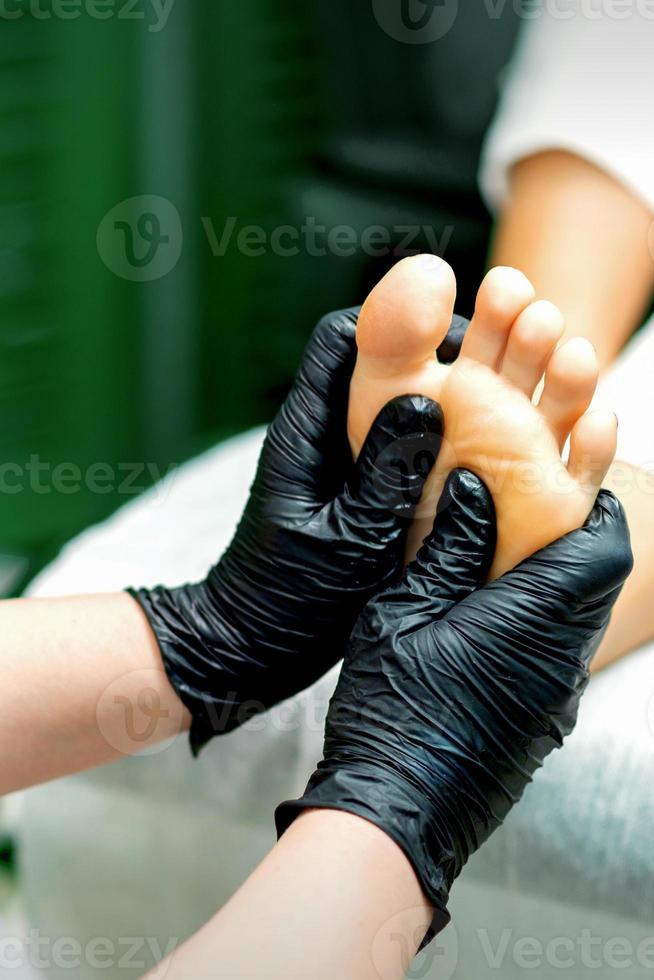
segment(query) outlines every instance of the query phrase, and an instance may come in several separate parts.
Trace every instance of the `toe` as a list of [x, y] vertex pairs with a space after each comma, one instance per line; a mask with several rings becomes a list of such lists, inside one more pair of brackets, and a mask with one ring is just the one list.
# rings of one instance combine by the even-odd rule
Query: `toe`
[[554, 351], [546, 367], [543, 392], [539, 402], [539, 408], [553, 432], [561, 448], [562, 448], [574, 424], [586, 410], [590, 404], [597, 384], [599, 368], [595, 351], [591, 343], [583, 338], [576, 338], [569, 341]]
[[516, 319], [510, 331], [501, 367], [501, 373], [505, 379], [531, 398], [556, 345], [563, 334], [564, 324], [562, 315], [557, 307], [546, 301], [537, 301], [530, 304]]
[[506, 347], [510, 329], [516, 318], [534, 298], [534, 290], [528, 279], [518, 270], [507, 267], [497, 267], [490, 270], [485, 277], [478, 291], [474, 314], [462, 346], [461, 354], [498, 370]]
[[445, 336], [452, 318], [456, 291], [455, 277], [451, 267], [441, 258], [430, 254], [406, 258], [397, 263], [375, 287], [366, 300], [359, 316], [356, 336], [359, 353], [365, 357], [391, 359], [396, 370], [398, 362], [410, 362], [435, 356], [435, 351]]
[[617, 417], [611, 412], [603, 409], [590, 412], [582, 416], [573, 427], [570, 437], [570, 451], [568, 463], [568, 470], [571, 476], [594, 497], [599, 490], [615, 455], [617, 440]]

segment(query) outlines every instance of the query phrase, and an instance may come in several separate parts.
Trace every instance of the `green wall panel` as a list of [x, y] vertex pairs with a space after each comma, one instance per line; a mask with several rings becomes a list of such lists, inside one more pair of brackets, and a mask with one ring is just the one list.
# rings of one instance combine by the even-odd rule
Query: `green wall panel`
[[[130, 111], [128, 95], [131, 64], [129, 29], [119, 22], [35, 20], [29, 16], [3, 23], [0, 38], [0, 400], [0, 549], [39, 549], [49, 547], [109, 509], [106, 497], [85, 490], [86, 468], [99, 461], [114, 464], [132, 446], [130, 401], [134, 385], [129, 380], [134, 324], [130, 322], [133, 297], [99, 260], [95, 242], [99, 217], [128, 188], [130, 165]], [[74, 471], [62, 469], [65, 463], [80, 470], [80, 479], [75, 482]]]

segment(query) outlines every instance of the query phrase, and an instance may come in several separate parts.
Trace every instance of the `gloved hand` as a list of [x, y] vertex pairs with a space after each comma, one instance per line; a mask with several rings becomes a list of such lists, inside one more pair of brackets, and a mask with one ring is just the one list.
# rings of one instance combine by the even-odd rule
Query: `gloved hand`
[[319, 807], [342, 809], [364, 817], [384, 830], [405, 852], [435, 910], [432, 935], [450, 920], [446, 910], [450, 886], [471, 854], [499, 826], [549, 752], [558, 747], [574, 725], [589, 666], [632, 561], [625, 516], [615, 496], [603, 490], [585, 526], [561, 538], [497, 580], [483, 586], [494, 553], [495, 531], [491, 498], [477, 477], [458, 469], [448, 479], [434, 531], [402, 579], [368, 603], [355, 626], [326, 722], [324, 755], [300, 800], [282, 803], [275, 816], [280, 835], [302, 810]]
[[402, 574], [404, 534], [440, 445], [443, 421], [438, 405], [419, 395], [395, 399], [381, 412], [354, 466], [346, 438], [346, 419], [349, 383], [356, 355], [355, 332], [357, 309], [326, 316], [314, 331], [290, 395], [268, 431], [247, 507], [229, 549], [203, 582], [174, 589], [129, 590], [142, 607], [155, 633], [170, 681], [193, 716], [190, 742], [195, 753], [214, 735], [231, 730], [252, 715], [309, 686], [342, 657], [354, 622], [369, 597]]

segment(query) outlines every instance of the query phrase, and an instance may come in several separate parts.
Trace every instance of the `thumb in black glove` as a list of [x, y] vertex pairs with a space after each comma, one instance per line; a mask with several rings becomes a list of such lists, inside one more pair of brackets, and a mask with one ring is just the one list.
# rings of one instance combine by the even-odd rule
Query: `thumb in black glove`
[[494, 550], [495, 533], [491, 498], [477, 477], [460, 469], [450, 476], [433, 533], [402, 580], [369, 602], [356, 624], [326, 723], [324, 754], [301, 799], [280, 805], [275, 818], [281, 834], [302, 809], [320, 807], [343, 809], [372, 821], [404, 850], [435, 909], [434, 932], [446, 925], [449, 888], [468, 858], [501, 823], [543, 761], [573, 728], [590, 663], [607, 623], [613, 605], [632, 564], [626, 520], [617, 499], [604, 490], [584, 527], [563, 537], [493, 583], [483, 586]]
[[346, 424], [349, 383], [356, 355], [355, 337], [356, 311], [346, 311], [323, 318], [311, 338], [292, 390], [268, 432], [247, 507], [229, 549], [203, 582], [173, 589], [129, 590], [141, 605], [155, 633], [172, 686], [192, 713], [191, 744], [195, 752], [215, 734], [229, 731], [251, 716], [310, 685], [342, 657], [354, 622], [370, 596], [402, 575], [404, 536], [440, 446], [443, 424], [439, 407], [425, 397], [408, 395], [394, 400], [381, 410], [355, 466], [347, 443]]

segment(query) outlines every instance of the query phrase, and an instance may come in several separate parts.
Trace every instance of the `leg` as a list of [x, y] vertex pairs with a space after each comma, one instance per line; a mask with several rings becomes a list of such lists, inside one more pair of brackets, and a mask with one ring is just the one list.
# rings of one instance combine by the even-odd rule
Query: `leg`
[[651, 472], [621, 461], [616, 461], [610, 469], [603, 484], [614, 492], [624, 507], [630, 529], [634, 559], [634, 571], [628, 579], [615, 605], [607, 631], [592, 665], [594, 671], [600, 670], [626, 654], [642, 646], [654, 636], [654, 613], [651, 598], [654, 575], [654, 476]]
[[[569, 333], [589, 338], [597, 350], [602, 369], [608, 368], [640, 323], [651, 299], [654, 279], [651, 245], [652, 208], [624, 185], [583, 158], [557, 150], [535, 154], [518, 161], [510, 174], [510, 192], [498, 219], [491, 263], [516, 265], [528, 275], [539, 294], [553, 299], [564, 313]], [[593, 664], [596, 670], [654, 637], [654, 608], [650, 599], [654, 577], [654, 480], [650, 472], [628, 464], [651, 463], [654, 454], [641, 451], [649, 437], [641, 405], [630, 412], [631, 391], [648, 395], [654, 359], [642, 345], [642, 338], [637, 341], [638, 358], [626, 353], [624, 368], [616, 365], [616, 383], [611, 403], [615, 405], [621, 424], [621, 444], [628, 426], [633, 430], [626, 441], [635, 450], [622, 456], [622, 445], [618, 449], [619, 457], [630, 462], [613, 464], [605, 484], [620, 498], [630, 522], [635, 566], [616, 604], [606, 636]], [[607, 226], [615, 230], [615, 234], [605, 235]]]

